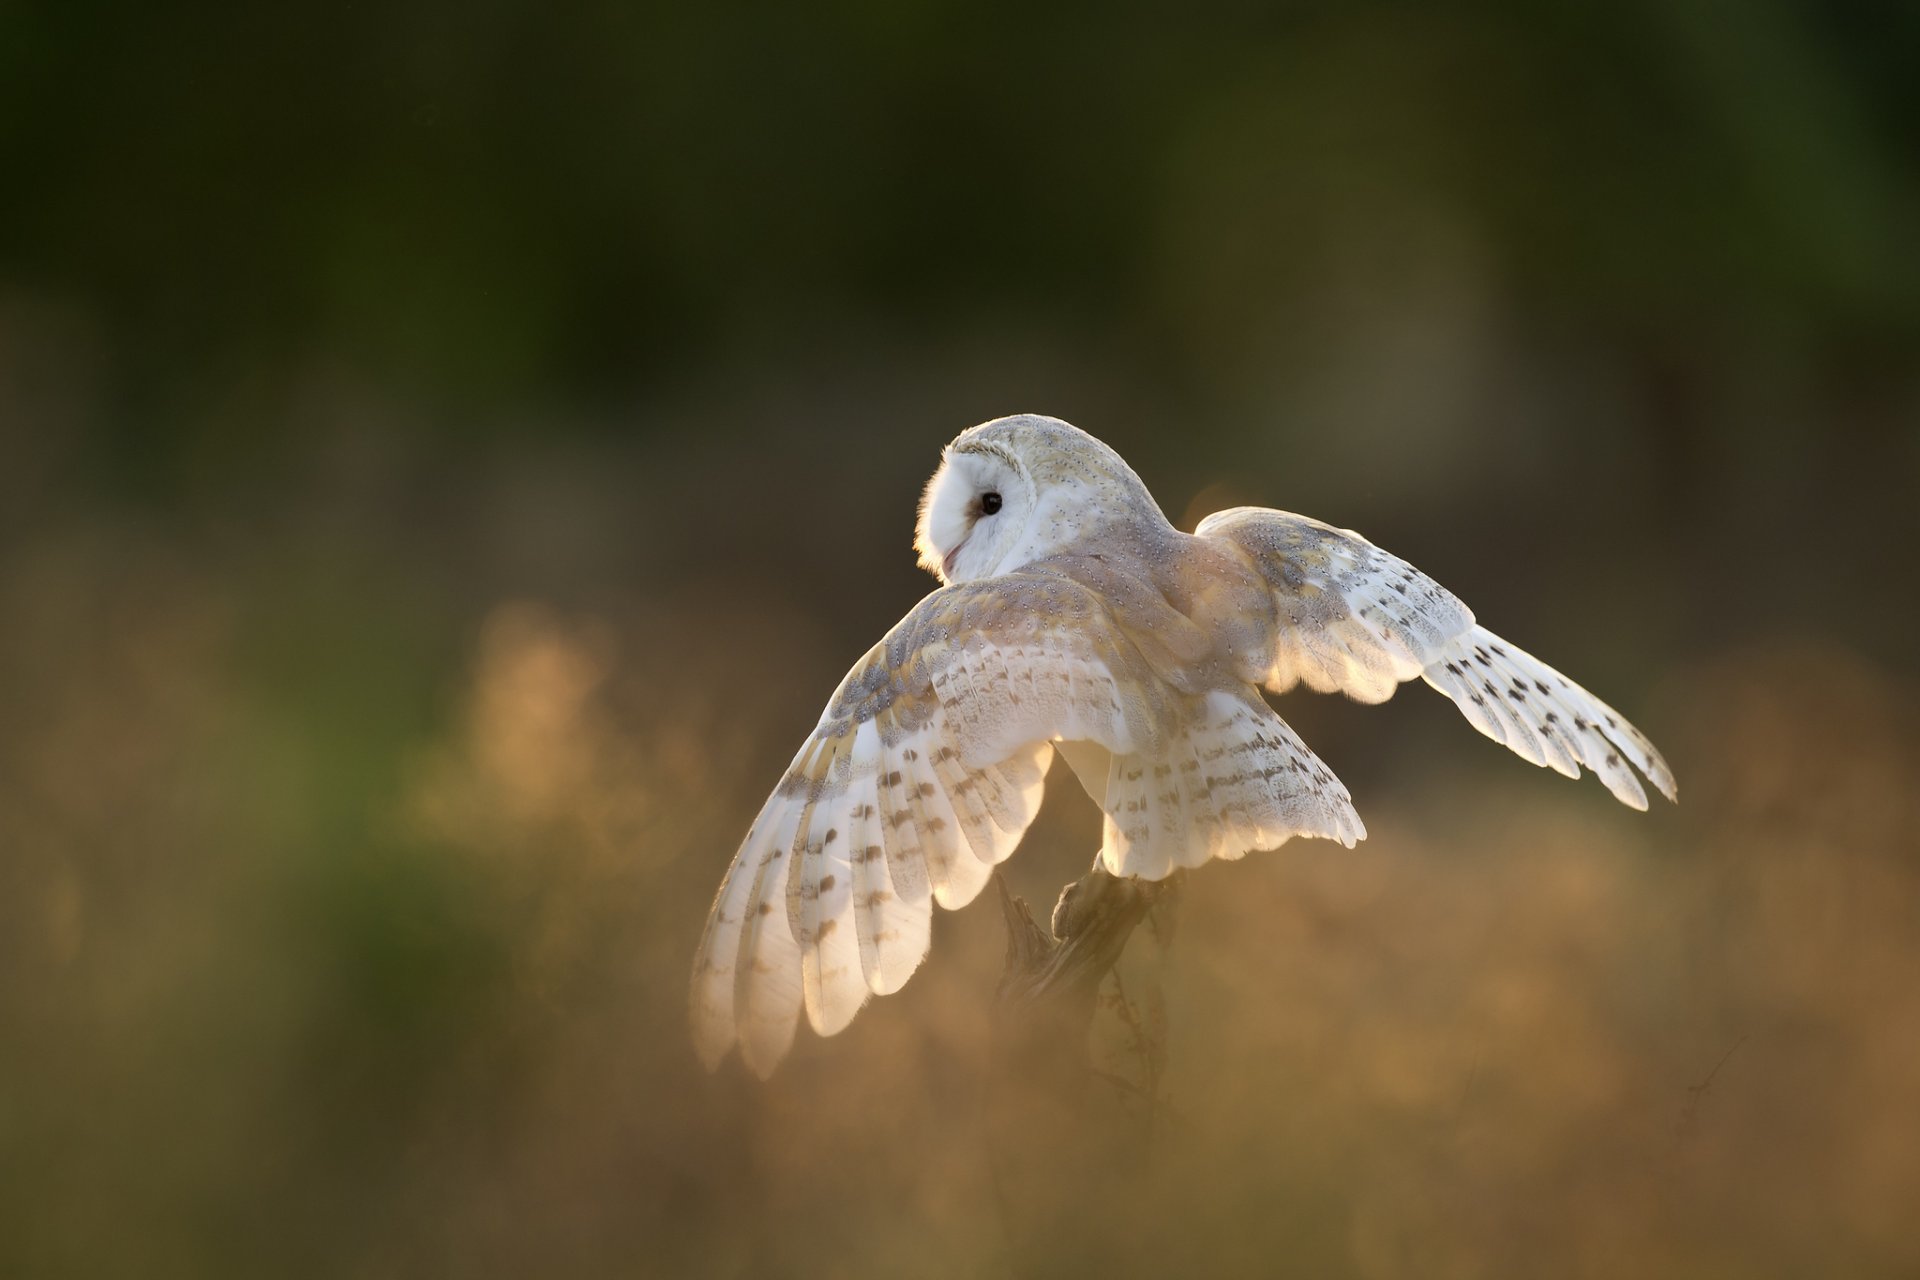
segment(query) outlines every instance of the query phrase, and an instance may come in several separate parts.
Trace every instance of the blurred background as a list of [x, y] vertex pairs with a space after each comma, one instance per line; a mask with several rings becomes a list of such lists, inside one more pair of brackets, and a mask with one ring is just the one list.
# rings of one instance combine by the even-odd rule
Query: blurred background
[[[617, 6], [27, 3], [0, 9], [0, 1271], [17, 1276], [971, 1275], [1072, 1269], [1363, 1276], [1908, 1276], [1920, 1268], [1920, 819], [1913, 559], [1920, 542], [1920, 9], [1902, 3], [1258, 4], [1039, 11], [1028, 5]], [[834, 1041], [802, 1040], [772, 1083], [698, 1069], [684, 1031], [684, 982], [710, 897], [752, 815], [847, 666], [930, 586], [908, 550], [917, 490], [957, 430], [1014, 410], [1063, 415], [1120, 449], [1182, 525], [1237, 501], [1295, 509], [1360, 531], [1446, 582], [1492, 627], [1584, 681], [1650, 732], [1676, 766], [1683, 803], [1642, 816], [1508, 756], [1419, 688], [1374, 710], [1296, 693], [1278, 705], [1351, 787], [1373, 835], [1355, 852], [1312, 841], [1193, 876], [1168, 966], [1164, 1117], [1052, 1231], [1025, 1226], [998, 1169], [1076, 1138], [1068, 1123], [988, 1139], [987, 1028], [1004, 931], [990, 902], [940, 920], [929, 965]], [[1059, 785], [1011, 875], [1042, 906], [1093, 854], [1098, 815]]]

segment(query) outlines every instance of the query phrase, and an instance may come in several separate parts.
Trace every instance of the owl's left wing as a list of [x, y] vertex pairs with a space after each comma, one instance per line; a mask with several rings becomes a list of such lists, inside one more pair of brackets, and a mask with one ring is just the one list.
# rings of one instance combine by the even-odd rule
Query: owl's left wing
[[1280, 693], [1301, 682], [1320, 692], [1340, 692], [1368, 704], [1386, 700], [1400, 683], [1418, 677], [1450, 698], [1477, 729], [1536, 765], [1546, 765], [1571, 778], [1591, 768], [1623, 804], [1645, 810], [1646, 795], [1628, 761], [1671, 801], [1676, 795], [1674, 775], [1652, 743], [1624, 717], [1570, 679], [1477, 624], [1471, 611], [1440, 584], [1357, 534], [1289, 513], [1244, 506], [1213, 514], [1198, 524], [1196, 536], [1225, 540], [1246, 554], [1270, 591], [1272, 633], [1260, 682]]
[[926, 598], [852, 669], [752, 826], [712, 906], [695, 965], [690, 1007], [697, 1049], [711, 1068], [738, 1042], [748, 1066], [766, 1076], [790, 1047], [802, 1004], [817, 1032], [831, 1035], [846, 1026], [870, 993], [887, 994], [902, 986], [927, 953], [933, 903], [955, 909], [975, 898], [997, 864], [1010, 855], [1037, 811], [1054, 739], [1091, 741], [1121, 755], [1150, 739], [1165, 691], [1089, 589], [1063, 578], [1011, 575], [937, 590]]

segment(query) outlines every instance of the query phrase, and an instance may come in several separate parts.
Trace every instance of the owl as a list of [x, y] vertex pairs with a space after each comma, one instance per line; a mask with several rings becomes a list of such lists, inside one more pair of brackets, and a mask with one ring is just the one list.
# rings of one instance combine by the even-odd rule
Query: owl
[[1574, 778], [1591, 769], [1623, 804], [1648, 807], [1636, 770], [1671, 801], [1674, 775], [1646, 736], [1577, 683], [1484, 628], [1453, 593], [1357, 534], [1286, 512], [1244, 506], [1207, 516], [1191, 535], [1173, 527], [1133, 469], [1100, 440], [1058, 419], [1022, 414], [976, 425], [950, 442], [920, 504], [915, 541], [920, 563], [941, 582], [850, 670], [747, 833], [712, 906], [695, 962], [690, 1007], [696, 1048], [711, 1069], [737, 1044], [748, 1067], [766, 1077], [790, 1048], [802, 1010], [820, 1036], [840, 1032], [870, 996], [898, 991], [928, 954], [933, 906], [960, 909], [976, 896], [1034, 819], [1052, 758], [1062, 756], [1104, 815], [1099, 862], [1111, 875], [1149, 880], [1306, 836], [1353, 845], [1366, 834], [1346, 787], [1261, 696], [1301, 685], [1375, 704], [1416, 676], [1452, 700], [1475, 728], [1527, 760]]

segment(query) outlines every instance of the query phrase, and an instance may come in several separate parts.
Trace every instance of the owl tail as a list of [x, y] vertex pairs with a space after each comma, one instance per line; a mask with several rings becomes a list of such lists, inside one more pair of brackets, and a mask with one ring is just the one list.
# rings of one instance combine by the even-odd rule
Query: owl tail
[[1295, 836], [1328, 838], [1350, 847], [1366, 835], [1346, 788], [1269, 706], [1250, 690], [1244, 695], [1217, 690], [1192, 699], [1185, 729], [1145, 751], [1112, 756], [1101, 788], [1088, 782], [1093, 762], [1077, 743], [1061, 749], [1106, 814], [1101, 860], [1111, 874], [1159, 880], [1181, 867], [1196, 867], [1212, 858], [1239, 859], [1249, 850], [1274, 848]]

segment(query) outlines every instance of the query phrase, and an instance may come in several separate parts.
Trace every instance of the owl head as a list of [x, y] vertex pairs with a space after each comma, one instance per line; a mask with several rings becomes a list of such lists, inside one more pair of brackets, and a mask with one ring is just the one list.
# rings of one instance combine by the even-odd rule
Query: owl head
[[926, 486], [920, 505], [915, 542], [920, 565], [948, 584], [994, 577], [1050, 556], [1081, 547], [1122, 526], [1171, 529], [1142, 481], [1113, 450], [1082, 430], [1058, 419], [1027, 413], [993, 420], [964, 431], [944, 449], [941, 464]]

